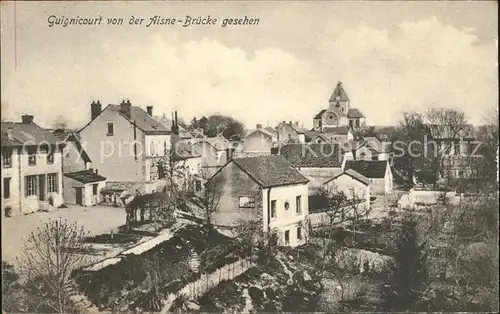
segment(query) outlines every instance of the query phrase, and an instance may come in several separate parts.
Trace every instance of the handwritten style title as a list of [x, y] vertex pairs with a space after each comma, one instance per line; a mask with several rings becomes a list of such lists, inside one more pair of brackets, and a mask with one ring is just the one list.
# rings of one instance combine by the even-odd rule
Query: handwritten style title
[[164, 17], [157, 15], [147, 18], [131, 16], [128, 19], [112, 17], [103, 18], [102, 16], [94, 17], [70, 17], [50, 15], [47, 20], [49, 27], [59, 26], [63, 27], [76, 26], [121, 26], [125, 25], [146, 27], [163, 26], [180, 26], [184, 27], [201, 26], [213, 26], [220, 25], [221, 27], [236, 26], [244, 26], [246, 25], [255, 26], [259, 25], [260, 20], [257, 18], [250, 18], [247, 16], [235, 18], [228, 18], [220, 19], [209, 16], [200, 17], [202, 16], [194, 17], [187, 15], [184, 19], [180, 18]]

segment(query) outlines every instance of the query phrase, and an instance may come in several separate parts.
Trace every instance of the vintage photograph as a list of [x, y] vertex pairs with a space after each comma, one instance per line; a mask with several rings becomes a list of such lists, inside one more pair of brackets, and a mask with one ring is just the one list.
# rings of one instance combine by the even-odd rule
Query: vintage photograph
[[233, 313], [294, 312], [498, 312], [499, 279], [498, 232], [499, 222], [498, 1], [487, 1], [1, 1], [1, 151], [2, 313], [151, 313], [214, 312]]

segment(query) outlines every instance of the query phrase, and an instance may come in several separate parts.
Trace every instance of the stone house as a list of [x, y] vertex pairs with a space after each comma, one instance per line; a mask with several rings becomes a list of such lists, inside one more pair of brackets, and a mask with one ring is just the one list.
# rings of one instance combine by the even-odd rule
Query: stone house
[[372, 194], [386, 194], [392, 191], [393, 187], [393, 176], [392, 171], [390, 165], [388, 161], [370, 160], [346, 160], [345, 165], [344, 163], [343, 171], [348, 171], [346, 170], [351, 169], [362, 175], [370, 180], [370, 190]]
[[63, 203], [62, 174], [63, 157], [62, 155], [64, 144], [59, 142], [50, 132], [35, 124], [32, 115], [22, 115], [22, 122], [1, 122], [1, 146], [2, 160], [1, 164], [2, 188], [2, 211], [6, 216], [23, 214], [43, 210], [48, 210], [59, 206]]
[[262, 227], [265, 232], [273, 230], [277, 232], [280, 243], [284, 245], [296, 246], [304, 242], [307, 230], [304, 226], [308, 211], [308, 179], [295, 169], [291, 167], [287, 161], [280, 156], [271, 155], [251, 157], [234, 158], [224, 165], [206, 184], [220, 188], [220, 201], [216, 212], [212, 218], [215, 224], [226, 226], [235, 226], [242, 219], [257, 219], [262, 221]]
[[277, 140], [280, 144], [293, 143], [304, 143], [308, 140], [308, 136], [310, 132], [306, 129], [300, 126], [298, 122], [294, 122], [290, 121], [287, 124], [286, 121], [283, 121], [277, 125]]
[[134, 106], [127, 100], [118, 105], [111, 104], [102, 110], [100, 102], [91, 104], [91, 121], [79, 131], [80, 140], [92, 162], [93, 167], [99, 169], [100, 173], [110, 181], [117, 182], [141, 182], [147, 185], [146, 191], [154, 189], [160, 180], [157, 167], [158, 162], [164, 157], [168, 156], [171, 146], [171, 130], [153, 118], [153, 106], [147, 106], [147, 112], [138, 106]]

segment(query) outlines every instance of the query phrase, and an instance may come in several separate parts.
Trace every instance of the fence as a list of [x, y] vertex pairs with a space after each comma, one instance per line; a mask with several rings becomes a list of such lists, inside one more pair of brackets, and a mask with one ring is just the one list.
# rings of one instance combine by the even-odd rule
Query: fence
[[232, 279], [244, 273], [249, 269], [255, 266], [250, 260], [241, 257], [240, 259], [232, 263], [223, 266], [208, 274], [202, 274], [198, 280], [189, 283], [179, 290], [178, 292], [172, 293], [168, 296], [162, 312], [165, 313], [169, 312], [170, 308], [177, 297], [184, 295], [191, 299], [195, 299], [201, 296], [217, 285], [224, 281]]

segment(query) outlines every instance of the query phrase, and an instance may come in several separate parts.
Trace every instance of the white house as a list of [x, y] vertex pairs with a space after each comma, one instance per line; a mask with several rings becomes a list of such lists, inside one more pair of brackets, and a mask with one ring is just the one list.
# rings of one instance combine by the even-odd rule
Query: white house
[[308, 184], [309, 180], [298, 171], [290, 166], [288, 162], [280, 156], [272, 155], [268, 156], [261, 156], [238, 158], [232, 159], [224, 166], [206, 183], [214, 188], [219, 186], [221, 195], [219, 205], [213, 217], [213, 221], [218, 225], [233, 226], [241, 219], [259, 219], [262, 223], [262, 227], [265, 232], [273, 230], [277, 231], [279, 240], [282, 245], [296, 246], [304, 243], [308, 231], [304, 228], [308, 210]]
[[345, 171], [336, 175], [330, 179], [325, 182], [324, 185], [329, 191], [333, 191], [342, 192], [347, 196], [352, 199], [353, 198], [366, 201], [368, 207], [370, 203], [370, 180], [362, 175], [351, 169]]
[[60, 206], [63, 202], [62, 179], [62, 153], [64, 144], [58, 143], [57, 139], [48, 131], [33, 123], [33, 115], [22, 115], [22, 122], [1, 122], [2, 133], [1, 140], [2, 164], [1, 168], [2, 184], [2, 210], [5, 216], [16, 215], [33, 212], [41, 209], [46, 210]]
[[393, 190], [393, 175], [388, 161], [370, 160], [347, 160], [344, 165], [343, 170], [344, 171], [351, 169], [362, 175], [370, 180], [370, 190], [372, 194], [386, 194]]

